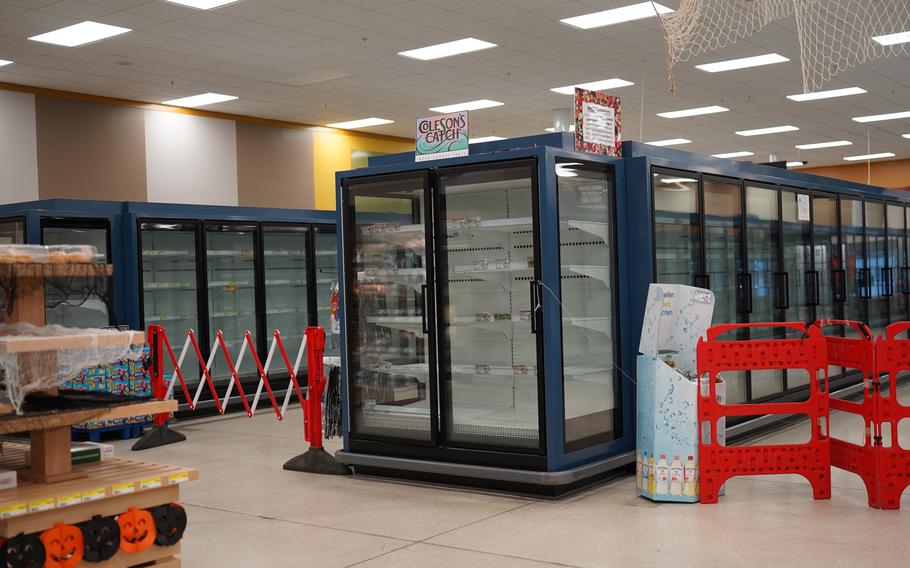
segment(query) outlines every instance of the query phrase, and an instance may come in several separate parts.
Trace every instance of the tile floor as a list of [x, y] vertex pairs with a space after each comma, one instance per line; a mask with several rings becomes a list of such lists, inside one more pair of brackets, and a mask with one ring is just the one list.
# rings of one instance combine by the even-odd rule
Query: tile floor
[[[733, 479], [719, 505], [656, 504], [634, 495], [634, 477], [624, 477], [561, 500], [554, 501], [354, 477], [321, 476], [282, 471], [282, 463], [305, 449], [299, 414], [281, 423], [266, 412], [252, 420], [235, 415], [181, 423], [177, 428], [188, 436], [187, 442], [132, 454], [128, 442], [117, 442], [117, 456], [199, 467], [201, 479], [183, 486], [183, 498], [190, 518], [182, 554], [184, 566], [249, 568], [281, 566], [391, 568], [417, 567], [498, 568], [669, 566], [777, 567], [904, 566], [910, 551], [910, 490], [905, 494], [902, 511], [880, 511], [867, 508], [865, 491], [858, 477], [835, 469], [832, 500], [814, 502], [807, 481], [791, 476]], [[796, 441], [807, 429], [798, 425], [764, 436], [762, 443]], [[836, 414], [832, 416], [832, 433], [845, 438], [855, 424]]]

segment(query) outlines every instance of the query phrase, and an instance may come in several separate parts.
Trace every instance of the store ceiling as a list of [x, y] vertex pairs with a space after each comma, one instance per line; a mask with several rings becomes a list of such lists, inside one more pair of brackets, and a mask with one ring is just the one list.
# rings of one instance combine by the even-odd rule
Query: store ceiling
[[[842, 156], [866, 153], [868, 127], [870, 151], [910, 156], [910, 119], [861, 124], [850, 117], [910, 110], [910, 57], [886, 59], [843, 72], [825, 88], [863, 87], [868, 94], [801, 103], [784, 98], [803, 90], [794, 20], [771, 25], [753, 38], [677, 67], [677, 96], [669, 95], [662, 36], [655, 18], [584, 31], [564, 25], [560, 19], [630, 4], [633, 0], [244, 0], [206, 12], [158, 0], [0, 0], [0, 58], [15, 62], [0, 69], [0, 81], [152, 102], [208, 92], [231, 94], [240, 98], [204, 108], [218, 111], [315, 124], [377, 116], [397, 121], [368, 131], [413, 138], [414, 118], [430, 114], [429, 107], [479, 99], [494, 99], [505, 105], [471, 113], [472, 137], [538, 134], [552, 124], [553, 109], [570, 107], [572, 97], [553, 93], [549, 88], [616, 77], [636, 83], [611, 92], [623, 98], [623, 138], [648, 141], [680, 137], [694, 141], [678, 148], [708, 154], [746, 150], [756, 154], [747, 160], [765, 161], [772, 152], [781, 160], [807, 159], [810, 165], [843, 164]], [[132, 32], [82, 47], [66, 48], [30, 41], [26, 38], [85, 20], [132, 28]], [[398, 52], [471, 36], [498, 44], [494, 49], [426, 62], [400, 57]], [[771, 52], [787, 56], [791, 62], [716, 74], [696, 70], [692, 65]], [[659, 118], [657, 112], [721, 104], [732, 112], [682, 119]], [[799, 131], [746, 138], [733, 132], [779, 125], [798, 125]], [[798, 152], [794, 145], [848, 139], [852, 146]], [[676, 8], [679, 0], [662, 0], [662, 4]]]

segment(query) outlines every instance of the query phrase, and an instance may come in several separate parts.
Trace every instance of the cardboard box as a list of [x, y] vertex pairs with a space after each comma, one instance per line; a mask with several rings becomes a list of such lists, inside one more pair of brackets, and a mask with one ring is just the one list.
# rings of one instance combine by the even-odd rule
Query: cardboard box
[[[114, 454], [114, 448], [111, 444], [87, 442], [73, 442], [71, 445], [71, 464], [75, 465], [98, 462], [113, 458]], [[31, 466], [31, 453], [28, 449], [25, 453], [25, 465]]]
[[[710, 326], [714, 305], [714, 294], [708, 290], [679, 285], [652, 284], [649, 291], [637, 363], [637, 430], [636, 485], [638, 494], [657, 501], [698, 502], [698, 444], [696, 343]], [[717, 397], [720, 402], [725, 402], [725, 386], [721, 378], [717, 385]], [[724, 422], [719, 426], [719, 438], [723, 444]]]

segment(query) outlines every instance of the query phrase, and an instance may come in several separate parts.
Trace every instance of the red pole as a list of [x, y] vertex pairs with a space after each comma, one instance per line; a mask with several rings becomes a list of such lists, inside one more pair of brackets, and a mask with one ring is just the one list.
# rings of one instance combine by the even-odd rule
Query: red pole
[[304, 429], [305, 439], [312, 448], [322, 449], [322, 412], [321, 402], [322, 394], [326, 384], [326, 380], [324, 376], [323, 359], [325, 336], [324, 328], [318, 327], [307, 327], [305, 331], [307, 340], [307, 354], [308, 386], [306, 402], [304, 406]]
[[[148, 338], [150, 346], [150, 352], [152, 359], [152, 371], [151, 375], [152, 387], [152, 396], [159, 400], [163, 400], [166, 394], [167, 389], [164, 378], [164, 348], [162, 338], [164, 331], [164, 327], [153, 325], [148, 327]], [[169, 413], [160, 413], [155, 415], [154, 422], [157, 425], [162, 425], [168, 422], [169, 417]]]

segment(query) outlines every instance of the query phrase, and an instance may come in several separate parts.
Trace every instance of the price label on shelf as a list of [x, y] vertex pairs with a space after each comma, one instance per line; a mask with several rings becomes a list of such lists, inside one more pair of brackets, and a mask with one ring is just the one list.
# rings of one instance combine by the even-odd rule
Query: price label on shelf
[[113, 485], [112, 490], [113, 495], [117, 496], [132, 493], [135, 491], [135, 483], [127, 483], [125, 484], [119, 484]]
[[32, 513], [44, 511], [49, 510], [55, 508], [56, 504], [56, 498], [48, 498], [44, 499], [41, 499], [28, 502], [28, 512]]
[[5, 519], [14, 517], [22, 515], [28, 513], [28, 507], [26, 503], [20, 503], [15, 505], [3, 507], [0, 507], [0, 518]]
[[82, 492], [82, 502], [89, 502], [105, 498], [106, 494], [105, 488], [98, 488]]
[[83, 493], [79, 492], [64, 496], [62, 496], [57, 498], [57, 507], [64, 507], [78, 504], [82, 502], [83, 498]]
[[155, 477], [151, 478], [144, 479], [140, 481], [140, 489], [144, 489], [142, 490], [157, 488], [162, 486], [162, 481], [161, 477]]
[[181, 483], [189, 481], [189, 472], [182, 472], [180, 473], [175, 473], [170, 475], [168, 479], [168, 483], [172, 485]]

